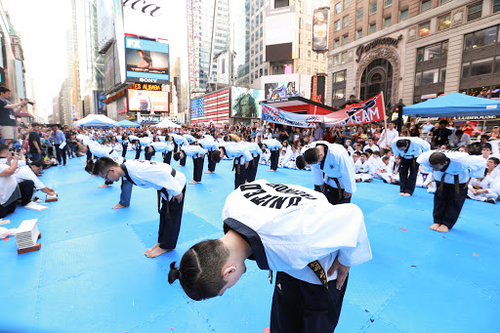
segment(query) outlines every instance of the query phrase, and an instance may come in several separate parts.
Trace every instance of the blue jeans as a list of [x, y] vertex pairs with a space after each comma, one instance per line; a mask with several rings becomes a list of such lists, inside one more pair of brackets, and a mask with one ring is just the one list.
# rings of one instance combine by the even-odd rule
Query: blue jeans
[[36, 161], [40, 161], [41, 159], [41, 154], [37, 153], [30, 153], [31, 157], [31, 159], [33, 162]]
[[132, 192], [133, 184], [126, 179], [127, 178], [122, 178], [122, 181], [120, 199], [119, 204], [125, 207], [131, 206], [130, 205], [131, 196]]

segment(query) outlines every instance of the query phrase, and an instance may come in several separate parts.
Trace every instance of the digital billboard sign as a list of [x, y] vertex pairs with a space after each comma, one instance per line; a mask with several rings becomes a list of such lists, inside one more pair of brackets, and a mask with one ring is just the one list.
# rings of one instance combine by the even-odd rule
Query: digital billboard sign
[[267, 102], [275, 100], [287, 99], [289, 97], [299, 96], [299, 92], [296, 89], [296, 82], [278, 82], [276, 83], [266, 83], [264, 87], [265, 87], [265, 93]]
[[142, 113], [161, 112], [169, 112], [169, 99], [168, 92], [160, 91], [138, 90], [132, 89], [128, 89], [128, 99], [129, 111], [137, 111]]
[[265, 100], [264, 91], [255, 89], [244, 88], [238, 87], [231, 87], [231, 99], [232, 111], [231, 113], [232, 117], [253, 118], [261, 118], [261, 107], [258, 102]]
[[313, 43], [312, 47], [313, 51], [320, 52], [325, 52], [328, 50], [327, 43], [328, 19], [328, 8], [322, 8], [314, 10], [313, 23]]
[[224, 90], [203, 96], [203, 97], [191, 100], [191, 122], [194, 123], [228, 123], [229, 119], [230, 99], [229, 100], [230, 90], [225, 88]]
[[161, 84], [168, 84], [170, 80], [169, 69], [169, 44], [160, 42], [127, 37], [125, 39], [125, 45], [126, 71], [127, 81]]

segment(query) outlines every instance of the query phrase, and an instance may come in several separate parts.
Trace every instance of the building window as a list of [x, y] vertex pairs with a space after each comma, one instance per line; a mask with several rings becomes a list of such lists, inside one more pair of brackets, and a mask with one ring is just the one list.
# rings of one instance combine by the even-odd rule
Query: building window
[[421, 12], [423, 12], [432, 8], [432, 0], [422, 0], [421, 7]]
[[438, 31], [442, 31], [447, 29], [450, 28], [451, 22], [451, 13], [449, 13], [438, 18]]
[[439, 78], [439, 82], [445, 82], [446, 76], [446, 68], [441, 68], [440, 71]]
[[373, 23], [369, 25], [369, 30], [368, 34], [374, 33], [376, 30], [376, 23]]
[[333, 82], [335, 83], [342, 82], [346, 81], [346, 70], [342, 70], [344, 71], [341, 71], [333, 73]]
[[350, 6], [350, 0], [344, 0], [344, 10], [349, 8]]
[[343, 45], [345, 45], [349, 43], [349, 38], [348, 34], [347, 34], [343, 36]]
[[335, 55], [333, 58], [333, 62], [334, 66], [339, 65], [340, 63], [340, 55]]
[[347, 17], [346, 15], [343, 19], [343, 26], [344, 28], [349, 26], [349, 14]]
[[307, 50], [307, 54], [306, 52], [307, 56], [306, 59], [309, 60], [311, 60], [311, 50]]
[[391, 25], [391, 16], [387, 16], [389, 17], [385, 17], [383, 20], [383, 27], [385, 28]]
[[442, 5], [446, 3], [452, 1], [450, 0], [440, 0], [440, 5]]
[[416, 87], [421, 85], [422, 75], [421, 71], [420, 73], [419, 71], [417, 74], [416, 72], [415, 78], [415, 82], [414, 84]]
[[335, 7], [335, 14], [339, 14], [341, 11], [341, 2], [340, 2], [336, 4]]
[[338, 48], [340, 46], [340, 42], [339, 38], [338, 38], [334, 40], [334, 48]]
[[342, 52], [342, 64], [347, 63], [349, 59], [349, 56], [348, 52], [344, 52], [343, 54]]
[[388, 6], [392, 5], [392, 0], [385, 0], [384, 3], [384, 7], [388, 7]]
[[344, 99], [345, 97], [345, 88], [340, 88], [338, 89], [334, 89], [333, 92], [333, 98], [334, 100], [339, 99]]
[[495, 59], [495, 73], [496, 73], [500, 72], [500, 56], [497, 56]]
[[409, 14], [408, 8], [407, 8], [400, 10], [400, 21], [402, 21], [408, 18]]
[[278, 8], [285, 7], [289, 6], [289, 0], [275, 0], [274, 3], [274, 8]]
[[471, 21], [480, 18], [482, 14], [482, 9], [483, 1], [479, 1], [467, 7], [467, 21]]
[[443, 42], [424, 47], [417, 49], [417, 62], [421, 62], [438, 59], [442, 57], [446, 57], [447, 56], [448, 48], [448, 41]]
[[493, 5], [493, 13], [495, 13], [500, 12], [500, 0], [494, 0]]
[[371, 2], [370, 5], [370, 9], [369, 11], [370, 15], [375, 13], [377, 10], [377, 1], [373, 1], [375, 2]]
[[439, 69], [430, 69], [432, 70], [423, 71], [422, 74], [422, 79], [421, 84], [422, 86], [431, 84], [439, 82]]
[[481, 30], [465, 35], [464, 47], [466, 51], [467, 50], [473, 49], [493, 44], [497, 41], [497, 26], [492, 27]]
[[364, 8], [359, 8], [357, 11], [357, 20], [361, 20], [363, 17], [364, 12]]
[[424, 37], [430, 35], [430, 21], [429, 21], [419, 24], [418, 31], [419, 37]]
[[493, 72], [493, 58], [485, 58], [487, 59], [476, 60], [478, 61], [467, 62], [462, 64], [462, 78], [472, 77], [481, 75], [490, 74]]
[[337, 31], [341, 29], [341, 22], [342, 21], [338, 20], [336, 21], [335, 22], [335, 31]]
[[358, 31], [357, 29], [356, 35], [356, 39], [358, 39], [362, 38], [363, 35], [362, 30], [363, 29], [359, 29]]

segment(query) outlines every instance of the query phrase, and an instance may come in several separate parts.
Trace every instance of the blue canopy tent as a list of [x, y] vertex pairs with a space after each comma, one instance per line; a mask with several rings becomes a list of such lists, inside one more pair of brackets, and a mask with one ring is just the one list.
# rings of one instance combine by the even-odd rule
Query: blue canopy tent
[[135, 122], [134, 122], [127, 120], [124, 120], [117, 122], [113, 124], [113, 126], [122, 127], [140, 127], [141, 125]]
[[403, 109], [403, 115], [407, 116], [422, 117], [450, 117], [473, 116], [481, 116], [500, 115], [500, 101], [496, 100], [475, 97], [458, 93], [451, 93], [446, 95], [410, 106], [405, 106]]
[[93, 119], [93, 120], [80, 124], [80, 126], [87, 127], [91, 127], [108, 128], [113, 126], [113, 125], [98, 119]]

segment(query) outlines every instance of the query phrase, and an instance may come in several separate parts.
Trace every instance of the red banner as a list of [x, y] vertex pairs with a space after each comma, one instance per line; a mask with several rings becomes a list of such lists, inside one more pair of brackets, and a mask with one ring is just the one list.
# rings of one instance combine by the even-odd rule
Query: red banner
[[333, 113], [324, 116], [324, 122], [326, 127], [331, 127], [354, 126], [374, 122], [383, 121], [385, 116], [385, 110], [382, 92], [372, 98], [360, 103], [348, 105], [345, 109], [333, 112]]

